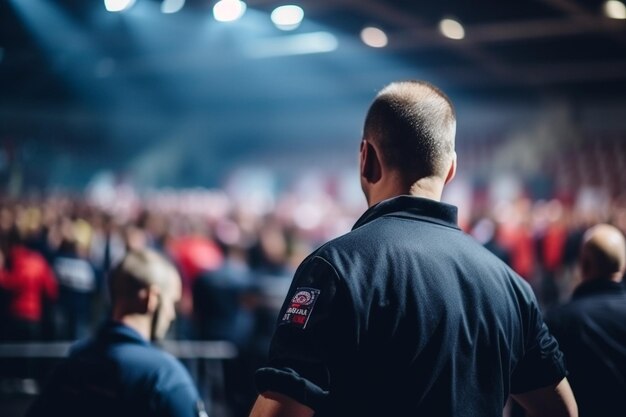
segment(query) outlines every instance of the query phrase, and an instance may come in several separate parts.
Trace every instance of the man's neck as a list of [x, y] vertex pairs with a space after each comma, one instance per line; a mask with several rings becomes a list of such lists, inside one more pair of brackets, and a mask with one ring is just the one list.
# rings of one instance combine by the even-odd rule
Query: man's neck
[[119, 315], [113, 314], [113, 320], [121, 323], [131, 328], [141, 335], [145, 339], [149, 341], [151, 338], [151, 322], [150, 317], [143, 315], [135, 314]]
[[444, 184], [441, 178], [435, 177], [427, 177], [419, 180], [413, 184], [410, 188], [409, 194], [413, 196], [418, 197], [425, 198], [437, 201], [441, 201], [443, 190]]
[[399, 182], [393, 181], [388, 185], [382, 184], [371, 192], [368, 199], [368, 206], [371, 207], [385, 200], [402, 195], [406, 195], [440, 201], [443, 193], [443, 182], [440, 178], [434, 177], [427, 177], [417, 181], [409, 187], [395, 185]]

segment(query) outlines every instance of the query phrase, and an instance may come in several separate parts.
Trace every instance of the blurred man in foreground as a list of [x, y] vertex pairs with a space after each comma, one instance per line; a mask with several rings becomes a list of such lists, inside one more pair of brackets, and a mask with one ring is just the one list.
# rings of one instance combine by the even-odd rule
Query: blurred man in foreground
[[549, 327], [557, 339], [563, 351], [570, 374], [569, 378], [579, 406], [581, 416], [601, 416], [606, 417], [626, 415], [626, 289], [621, 283], [626, 267], [626, 244], [623, 234], [613, 226], [602, 224], [589, 229], [584, 236], [580, 261], [583, 282], [577, 287], [569, 303], [550, 312], [545, 319]]
[[181, 416], [202, 416], [206, 414], [195, 387], [187, 371], [174, 357], [152, 346], [149, 341], [163, 338], [175, 316], [175, 304], [181, 297], [181, 280], [173, 266], [155, 252], [146, 249], [128, 253], [117, 268], [112, 271], [109, 283], [112, 302], [112, 320], [105, 324], [92, 339], [77, 344], [72, 350], [69, 357], [57, 369], [40, 397], [29, 412], [29, 416]]
[[428, 83], [410, 81], [390, 84], [380, 92], [367, 113], [360, 153], [360, 179], [369, 207], [349, 233], [322, 246], [300, 265], [280, 314], [271, 347], [269, 366], [256, 372], [259, 395], [251, 416], [438, 416], [500, 416], [510, 393], [534, 416], [577, 416], [576, 405], [566, 378], [564, 366], [556, 341], [548, 332], [530, 287], [502, 262], [457, 227], [457, 208], [440, 202], [444, 186], [455, 176], [456, 156], [454, 149], [456, 122], [452, 104], [445, 94]]

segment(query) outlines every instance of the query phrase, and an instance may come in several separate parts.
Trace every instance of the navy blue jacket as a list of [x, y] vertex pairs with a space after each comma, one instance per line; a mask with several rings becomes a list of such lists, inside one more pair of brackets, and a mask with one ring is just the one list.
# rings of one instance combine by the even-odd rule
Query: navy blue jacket
[[584, 283], [576, 289], [570, 302], [549, 312], [546, 321], [551, 331], [558, 340], [565, 357], [569, 373], [568, 378], [577, 401], [581, 417], [601, 416], [606, 417], [622, 417], [626, 415], [626, 288], [622, 285], [609, 281], [597, 280]]
[[29, 412], [29, 416], [130, 416], [134, 417], [147, 416], [160, 416], [195, 417], [205, 415], [203, 406], [196, 389], [188, 373], [181, 363], [171, 355], [153, 346], [134, 330], [120, 323], [109, 322], [100, 329], [95, 338], [77, 344], [72, 350], [69, 357], [63, 361], [53, 374], [43, 392]]
[[255, 378], [259, 392], [273, 391], [286, 395], [314, 409], [317, 416], [457, 416], [500, 416], [510, 392], [524, 392], [559, 382], [566, 374], [556, 340], [548, 333], [531, 288], [507, 266], [457, 227], [455, 207], [427, 199], [401, 196], [373, 205], [358, 221], [351, 232], [324, 245], [308, 257], [298, 269], [280, 315], [270, 351], [269, 365], [257, 371]]

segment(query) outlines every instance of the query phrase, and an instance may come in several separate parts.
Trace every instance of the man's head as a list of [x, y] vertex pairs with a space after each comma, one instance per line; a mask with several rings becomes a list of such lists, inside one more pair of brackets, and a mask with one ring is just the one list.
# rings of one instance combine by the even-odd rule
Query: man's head
[[624, 236], [619, 229], [607, 224], [600, 224], [589, 229], [584, 235], [581, 256], [582, 277], [584, 281], [588, 281], [597, 279], [610, 280], [617, 282], [621, 281], [626, 269], [626, 242]]
[[112, 271], [109, 281], [109, 286], [113, 307], [114, 319], [124, 322], [137, 330], [149, 339], [159, 339], [164, 337], [172, 321], [176, 317], [174, 304], [181, 298], [181, 280], [177, 270], [163, 257], [148, 248], [129, 252], [117, 267]]
[[[365, 121], [361, 151], [361, 180], [363, 189], [370, 203], [376, 193], [380, 195], [392, 193], [392, 184], [397, 187], [396, 194], [409, 193], [418, 181], [440, 184], [440, 188], [454, 177], [456, 165], [456, 155], [454, 149], [456, 126], [456, 120], [454, 108], [449, 98], [435, 86], [422, 81], [405, 81], [392, 83], [381, 90], [370, 107]], [[386, 187], [387, 191], [379, 190]], [[383, 195], [388, 198], [393, 195]]]

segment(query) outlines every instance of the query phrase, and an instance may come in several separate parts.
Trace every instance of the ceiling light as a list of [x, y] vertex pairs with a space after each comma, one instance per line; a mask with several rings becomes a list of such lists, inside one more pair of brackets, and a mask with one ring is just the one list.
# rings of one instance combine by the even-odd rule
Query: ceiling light
[[120, 12], [124, 10], [128, 9], [134, 5], [135, 0], [104, 0], [104, 4], [107, 11], [112, 12]]
[[181, 10], [185, 4], [185, 0], [164, 0], [161, 4], [161, 12], [166, 14], [170, 14], [175, 13]]
[[304, 12], [302, 8], [298, 6], [294, 5], [286, 5], [275, 8], [271, 14], [271, 21], [275, 24], [277, 28], [287, 31], [289, 30], [293, 30], [300, 26], [304, 16]]
[[388, 44], [388, 40], [387, 36], [384, 31], [378, 28], [374, 27], [366, 27], [361, 31], [360, 36], [362, 41], [367, 45], [371, 47], [378, 48], [384, 47]]
[[626, 6], [621, 1], [615, 0], [609, 0], [604, 3], [603, 9], [606, 16], [613, 19], [626, 19]]
[[235, 21], [241, 18], [245, 13], [247, 5], [243, 1], [237, 0], [220, 0], [214, 5], [213, 10], [213, 14], [215, 19], [220, 22], [230, 22]]
[[439, 24], [439, 29], [442, 34], [446, 37], [452, 39], [459, 40], [465, 38], [465, 31], [462, 25], [458, 21], [451, 19], [443, 19]]

